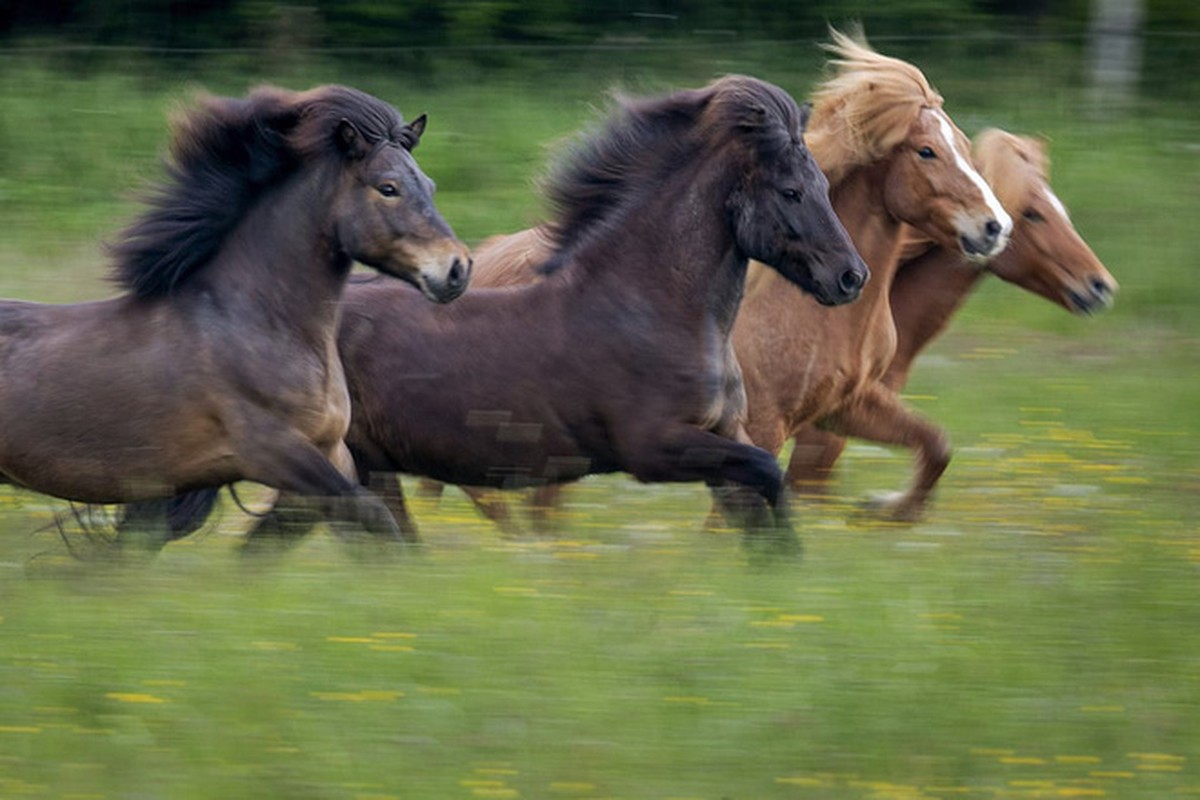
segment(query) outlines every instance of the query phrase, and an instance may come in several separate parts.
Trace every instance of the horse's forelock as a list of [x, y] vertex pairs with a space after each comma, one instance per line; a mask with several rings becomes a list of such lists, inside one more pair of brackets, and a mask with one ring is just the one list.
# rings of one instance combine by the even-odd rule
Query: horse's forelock
[[746, 76], [730, 75], [710, 85], [713, 95], [705, 114], [709, 122], [710, 133], [708, 138], [719, 146], [723, 137], [731, 139], [746, 139], [751, 141], [775, 143], [798, 139], [800, 135], [800, 110], [793, 98], [777, 86]]
[[306, 92], [297, 99], [300, 112], [298, 125], [290, 138], [298, 153], [311, 157], [332, 153], [335, 149], [335, 131], [343, 120], [351, 123], [367, 142], [373, 145], [387, 141], [411, 149], [415, 143], [399, 112], [388, 103], [349, 87], [328, 85]]
[[870, 163], [880, 158], [903, 139], [922, 110], [929, 108], [940, 109], [943, 101], [918, 68], [907, 62], [877, 53], [863, 40], [832, 30], [833, 42], [824, 47], [836, 56], [830, 63], [835, 69], [835, 74], [818, 86], [814, 93], [814, 110], [809, 126], [809, 144], [822, 168], [833, 180], [851, 167]]
[[1014, 135], [998, 129], [988, 129], [976, 136], [973, 149], [975, 161], [983, 178], [991, 185], [1002, 206], [1008, 209], [1019, 209], [1034, 190], [1049, 177], [1049, 159], [1042, 144], [1033, 138]]

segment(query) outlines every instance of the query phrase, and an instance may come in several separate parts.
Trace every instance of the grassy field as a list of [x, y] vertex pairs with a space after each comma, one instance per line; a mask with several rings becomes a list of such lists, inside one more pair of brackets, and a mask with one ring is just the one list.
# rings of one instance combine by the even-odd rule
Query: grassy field
[[[1166, 798], [1200, 796], [1200, 315], [1197, 87], [1182, 79], [1123, 119], [1093, 122], [1085, 112], [1078, 55], [1055, 43], [967, 53], [913, 42], [887, 48], [922, 64], [967, 132], [991, 125], [1050, 136], [1056, 188], [1085, 236], [1123, 286], [1114, 312], [1085, 321], [992, 280], [917, 370], [908, 391], [912, 404], [945, 424], [958, 448], [928, 520], [910, 527], [880, 524], [858, 510], [860, 497], [906, 479], [905, 456], [861, 444], [848, 451], [833, 498], [797, 511], [806, 554], [800, 562], [749, 564], [736, 535], [701, 531], [708, 498], [696, 486], [641, 486], [618, 476], [576, 486], [552, 541], [502, 541], [458, 495], [414, 502], [428, 545], [414, 554], [359, 552], [321, 533], [275, 563], [243, 563], [235, 544], [250, 520], [227, 502], [213, 527], [142, 566], [73, 559], [51, 523], [66, 505], [26, 492], [0, 488], [0, 798], [764, 798]], [[159, 65], [127, 55], [99, 66], [0, 54], [0, 296], [62, 301], [107, 295], [99, 244], [131, 214], [130, 192], [155, 172], [168, 110], [195, 85], [230, 93], [267, 78], [296, 88], [331, 79], [361, 86], [432, 120], [417, 157], [439, 185], [439, 206], [467, 241], [519, 228], [539, 217], [532, 184], [558, 140], [591, 121], [606, 89], [694, 85], [727, 70], [760, 74], [803, 96], [819, 73], [815, 48], [796, 47], [562, 52], [458, 70], [371, 57], [357, 64], [305, 61]], [[86, 557], [98, 544], [76, 534], [73, 546]]]

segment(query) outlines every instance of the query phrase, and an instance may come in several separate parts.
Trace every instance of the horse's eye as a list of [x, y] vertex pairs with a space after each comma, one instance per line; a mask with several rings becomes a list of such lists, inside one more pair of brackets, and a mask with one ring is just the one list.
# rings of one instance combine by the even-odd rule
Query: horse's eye
[[377, 187], [378, 192], [385, 197], [396, 197], [399, 193], [398, 189], [393, 183], [384, 183]]
[[1024, 211], [1023, 216], [1028, 221], [1037, 223], [1046, 221], [1042, 214], [1031, 208]]
[[783, 197], [790, 201], [797, 202], [801, 199], [801, 194], [798, 189], [788, 188], [780, 191]]
[[924, 146], [917, 151], [920, 158], [928, 160], [937, 158], [937, 156], [933, 149], [927, 146]]

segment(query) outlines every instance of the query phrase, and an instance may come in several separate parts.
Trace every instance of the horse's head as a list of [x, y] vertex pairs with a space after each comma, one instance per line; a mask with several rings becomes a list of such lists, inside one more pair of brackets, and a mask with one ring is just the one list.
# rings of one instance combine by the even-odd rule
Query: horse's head
[[990, 270], [1004, 279], [1061, 305], [1073, 313], [1090, 314], [1111, 307], [1118, 287], [1115, 280], [1074, 228], [1064, 206], [1048, 184], [1048, 159], [1041, 141], [992, 129], [976, 136], [975, 155], [981, 171], [994, 187], [1002, 203], [1014, 213], [1016, 221], [1011, 243], [1006, 250], [988, 264]]
[[942, 99], [915, 65], [874, 52], [865, 42], [835, 31], [829, 49], [838, 57], [832, 62], [838, 72], [816, 90], [812, 146], [822, 167], [836, 184], [852, 169], [872, 169], [875, 184], [880, 186], [886, 210], [893, 218], [908, 223], [948, 249], [960, 249], [972, 260], [983, 261], [996, 256], [1006, 245], [1013, 222], [971, 162], [969, 142], [942, 109]]
[[426, 124], [424, 114], [412, 122], [391, 127], [383, 136], [364, 129], [359, 121], [345, 117], [338, 120], [332, 133], [344, 167], [332, 207], [338, 244], [352, 259], [416, 285], [431, 301], [448, 302], [461, 295], [468, 285], [472, 264], [468, 249], [461, 243], [433, 204], [434, 184], [421, 170], [412, 155]]
[[351, 88], [330, 85], [299, 93], [264, 85], [243, 98], [202, 97], [174, 120], [167, 181], [147, 197], [149, 207], [112, 246], [116, 279], [140, 297], [169, 296], [217, 257], [229, 235], [267, 193], [286, 184], [308, 214], [293, 221], [321, 240], [320, 255], [343, 267], [351, 258], [416, 284], [431, 300], [451, 301], [465, 290], [471, 269], [468, 253], [433, 206], [431, 182], [421, 173], [411, 154], [425, 126], [424, 116], [408, 125], [391, 105]]
[[829, 184], [802, 139], [809, 112], [808, 105], [800, 109], [790, 95], [775, 86], [749, 78], [732, 77], [718, 83], [730, 96], [727, 110], [735, 116], [745, 162], [739, 172], [739, 181], [729, 200], [738, 248], [747, 256], [768, 265], [812, 295], [823, 305], [839, 305], [856, 300], [869, 276], [869, 269], [855, 248], [829, 201]]
[[1013, 228], [1013, 220], [972, 164], [968, 140], [940, 107], [925, 107], [917, 116], [904, 140], [897, 146], [886, 173], [885, 202], [893, 216], [922, 230], [944, 246], [959, 249], [971, 260], [985, 262], [999, 254], [1007, 244]]

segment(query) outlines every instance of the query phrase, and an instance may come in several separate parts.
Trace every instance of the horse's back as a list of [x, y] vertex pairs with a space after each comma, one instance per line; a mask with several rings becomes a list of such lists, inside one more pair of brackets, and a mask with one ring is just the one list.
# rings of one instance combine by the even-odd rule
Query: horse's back
[[[185, 461], [213, 435], [212, 425], [201, 419], [198, 427], [182, 422], [172, 411], [195, 404], [192, 394], [197, 382], [185, 380], [187, 359], [179, 358], [179, 333], [152, 304], [123, 298], [63, 305], [0, 300], [0, 471], [19, 483], [48, 494], [89, 502], [105, 502], [135, 496], [170, 474], [169, 462]], [[186, 445], [175, 450], [159, 441], [165, 431], [187, 429]]]
[[41, 309], [54, 307], [26, 301], [10, 300], [0, 300], [0, 347], [13, 337], [19, 337], [36, 329], [42, 323], [45, 316]]

